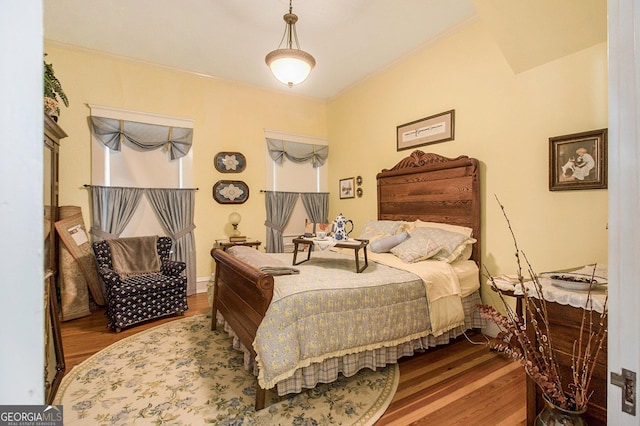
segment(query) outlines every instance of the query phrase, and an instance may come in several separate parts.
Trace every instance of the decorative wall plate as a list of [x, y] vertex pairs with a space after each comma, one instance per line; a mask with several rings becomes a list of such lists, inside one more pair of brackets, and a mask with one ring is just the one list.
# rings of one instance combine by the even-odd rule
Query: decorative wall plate
[[221, 152], [216, 155], [214, 161], [214, 165], [217, 170], [222, 173], [237, 173], [241, 172], [245, 169], [246, 165], [246, 159], [242, 153], [236, 152]]
[[215, 201], [221, 204], [241, 204], [247, 201], [249, 197], [249, 188], [246, 182], [234, 180], [220, 180], [214, 184], [212, 191], [212, 195]]

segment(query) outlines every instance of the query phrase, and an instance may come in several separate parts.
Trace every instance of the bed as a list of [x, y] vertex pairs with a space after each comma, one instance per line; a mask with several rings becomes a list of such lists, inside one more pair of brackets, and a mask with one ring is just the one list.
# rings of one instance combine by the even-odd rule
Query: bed
[[[226, 252], [215, 248], [210, 252], [216, 263], [211, 329], [215, 330], [219, 322], [232, 334], [238, 347], [245, 351], [245, 363], [257, 376], [256, 410], [264, 408], [266, 389], [276, 388], [279, 395], [300, 391], [320, 383], [334, 381], [340, 373], [349, 376], [364, 368], [380, 368], [401, 358], [440, 344], [445, 344], [468, 329], [483, 326], [475, 305], [480, 302], [479, 287], [480, 246], [480, 193], [478, 160], [464, 156], [453, 159], [416, 150], [393, 167], [377, 174], [377, 224], [400, 223], [404, 226], [427, 223], [430, 230], [439, 223], [444, 227], [461, 227], [469, 229], [468, 254], [457, 254], [446, 262], [427, 259], [406, 267], [391, 253], [370, 254], [371, 266], [360, 275], [353, 271], [353, 255], [328, 252], [314, 254], [313, 260], [299, 266], [300, 274], [275, 276], [253, 266]], [[374, 301], [367, 309], [376, 321], [360, 317], [349, 325], [349, 332], [335, 332], [343, 321], [322, 306], [337, 303], [328, 298], [335, 296], [346, 303], [361, 305], [363, 300]], [[436, 270], [434, 277], [442, 275], [450, 284], [446, 294], [434, 287], [435, 279], [422, 269]], [[397, 279], [394, 283], [381, 284], [373, 273]], [[291, 263], [291, 253], [273, 255]], [[290, 327], [290, 316], [301, 323]], [[332, 264], [329, 275], [324, 268]], [[301, 287], [303, 282], [314, 287]], [[435, 321], [439, 314], [446, 315]], [[345, 310], [343, 305], [335, 310]]]

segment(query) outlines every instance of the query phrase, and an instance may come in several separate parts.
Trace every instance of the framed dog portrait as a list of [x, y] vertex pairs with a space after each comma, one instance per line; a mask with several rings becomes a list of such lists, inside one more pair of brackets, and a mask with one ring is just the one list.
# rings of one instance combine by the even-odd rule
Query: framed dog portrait
[[592, 189], [607, 189], [607, 128], [585, 132], [549, 138], [549, 191]]

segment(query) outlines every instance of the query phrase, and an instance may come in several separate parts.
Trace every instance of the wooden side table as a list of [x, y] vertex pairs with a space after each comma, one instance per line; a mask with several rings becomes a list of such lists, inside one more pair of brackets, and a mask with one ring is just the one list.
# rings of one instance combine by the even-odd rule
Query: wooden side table
[[[555, 287], [548, 279], [540, 277], [539, 281], [543, 289], [547, 310], [550, 332], [553, 338], [554, 348], [564, 385], [568, 386], [572, 373], [573, 342], [579, 339], [584, 308], [574, 306], [586, 305], [587, 292], [577, 292], [580, 298], [584, 298], [585, 302], [580, 299], [580, 303], [574, 302], [572, 307], [567, 301], [566, 292], [576, 294], [571, 291]], [[590, 386], [592, 394], [587, 407], [587, 411], [583, 416], [588, 425], [600, 426], [606, 424], [607, 416], [607, 350], [606, 341], [595, 362], [595, 367]], [[526, 382], [527, 392], [527, 425], [534, 426], [538, 413], [544, 408], [544, 401], [540, 389], [528, 375]], [[501, 288], [500, 291], [503, 295], [516, 298], [516, 314], [523, 317], [523, 296]], [[606, 296], [603, 292], [591, 293], [592, 301], [602, 303]], [[528, 327], [527, 332], [531, 341], [536, 345], [537, 337], [533, 331], [533, 327]], [[537, 293], [531, 289], [533, 284], [526, 282], [529, 297], [537, 298]], [[599, 316], [597, 309], [593, 314]], [[582, 337], [587, 337], [585, 332]], [[501, 280], [497, 276], [496, 281]]]
[[[549, 301], [546, 302], [550, 330], [554, 340], [554, 348], [559, 365], [564, 385], [571, 379], [572, 369], [573, 342], [579, 338], [584, 309]], [[607, 425], [607, 348], [605, 343], [595, 363], [594, 371], [589, 389], [593, 392], [589, 400], [587, 412], [582, 416], [589, 426]], [[527, 425], [534, 425], [536, 416], [545, 405], [540, 390], [536, 384], [527, 376]], [[531, 332], [530, 337], [534, 343], [536, 336]]]
[[253, 247], [257, 250], [261, 244], [261, 241], [249, 239], [245, 241], [239, 242], [232, 242], [227, 239], [223, 239], [219, 240], [216, 240], [216, 245], [225, 252], [229, 248], [235, 246], [248, 246]]
[[[523, 313], [523, 307], [522, 303], [524, 296], [523, 294], [515, 294], [515, 288], [512, 290], [508, 290], [504, 288], [500, 288], [500, 292], [505, 296], [515, 298], [516, 308], [516, 313], [520, 318], [524, 318]], [[504, 282], [508, 284], [511, 283], [499, 277], [495, 277], [494, 279], [496, 283], [500, 282]], [[492, 290], [496, 292], [498, 291], [491, 285], [491, 280], [488, 280], [487, 283]]]

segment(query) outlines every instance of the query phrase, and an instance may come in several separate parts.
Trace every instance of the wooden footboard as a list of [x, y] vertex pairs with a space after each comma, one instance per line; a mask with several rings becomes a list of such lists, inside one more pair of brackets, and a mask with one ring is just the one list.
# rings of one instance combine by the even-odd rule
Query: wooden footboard
[[[216, 263], [211, 327], [212, 331], [216, 329], [216, 315], [219, 311], [243, 344], [255, 358], [256, 354], [253, 345], [257, 330], [268, 308], [273, 296], [274, 282], [273, 276], [265, 273], [240, 261], [222, 250], [215, 248], [211, 250], [211, 255]], [[265, 391], [257, 384], [256, 410], [264, 408]]]

